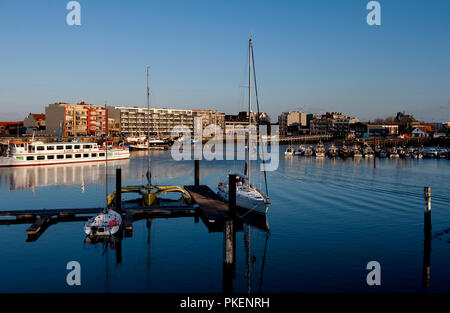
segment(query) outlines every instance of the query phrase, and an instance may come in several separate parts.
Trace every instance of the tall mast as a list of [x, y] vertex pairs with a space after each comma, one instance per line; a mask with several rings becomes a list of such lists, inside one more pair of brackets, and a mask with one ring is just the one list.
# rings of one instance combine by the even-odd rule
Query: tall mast
[[147, 64], [147, 147], [147, 174], [148, 186], [152, 185], [151, 184], [150, 160], [150, 90], [149, 71], [149, 67]]
[[251, 176], [250, 155], [250, 137], [252, 122], [251, 124], [252, 120], [251, 114], [252, 116], [251, 107], [251, 84], [252, 56], [252, 40], [250, 37], [249, 42], [249, 82], [248, 89], [249, 87], [248, 112], [248, 122], [249, 126], [248, 131], [247, 152], [247, 170], [248, 184], [250, 187], [251, 183], [250, 180]]

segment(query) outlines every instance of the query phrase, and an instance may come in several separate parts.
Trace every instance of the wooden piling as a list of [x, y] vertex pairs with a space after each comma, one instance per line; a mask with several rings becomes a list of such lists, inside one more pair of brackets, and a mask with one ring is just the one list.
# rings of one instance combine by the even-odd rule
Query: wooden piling
[[122, 210], [121, 188], [121, 168], [117, 168], [116, 171], [116, 184], [115, 203], [116, 211], [120, 214]]
[[236, 175], [234, 174], [230, 174], [229, 177], [229, 186], [228, 190], [229, 194], [228, 200], [229, 212], [229, 216], [234, 219], [236, 216]]
[[196, 159], [194, 162], [195, 162], [195, 180], [194, 184], [195, 186], [199, 186], [199, 160]]

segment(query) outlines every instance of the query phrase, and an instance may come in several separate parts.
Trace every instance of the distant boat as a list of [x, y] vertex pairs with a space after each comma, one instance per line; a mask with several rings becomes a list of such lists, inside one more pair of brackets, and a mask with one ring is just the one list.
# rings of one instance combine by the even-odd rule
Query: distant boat
[[339, 154], [341, 158], [348, 158], [350, 156], [350, 152], [347, 146], [345, 145], [343, 145], [339, 150]]
[[374, 152], [371, 146], [370, 145], [366, 145], [365, 147], [364, 145], [363, 152], [363, 156], [366, 158], [370, 158], [374, 157]]
[[389, 158], [399, 158], [399, 156], [398, 149], [396, 147], [392, 147], [389, 152]]
[[312, 146], [311, 148], [310, 146], [306, 148], [304, 154], [304, 156], [309, 157], [309, 156], [313, 156], [314, 154], [314, 150], [313, 152]]
[[333, 144], [327, 149], [327, 153], [328, 157], [332, 158], [337, 157], [338, 153], [338, 148]]
[[289, 146], [286, 150], [284, 154], [286, 155], [284, 156], [293, 156], [294, 154], [294, 150], [292, 146]]
[[305, 154], [305, 147], [302, 145], [300, 145], [294, 152], [295, 155], [299, 155], [301, 156]]
[[357, 145], [355, 144], [352, 148], [352, 154], [353, 158], [361, 158], [362, 156], [362, 154]]
[[316, 157], [321, 158], [325, 157], [325, 149], [323, 143], [320, 141], [316, 147], [314, 152]]

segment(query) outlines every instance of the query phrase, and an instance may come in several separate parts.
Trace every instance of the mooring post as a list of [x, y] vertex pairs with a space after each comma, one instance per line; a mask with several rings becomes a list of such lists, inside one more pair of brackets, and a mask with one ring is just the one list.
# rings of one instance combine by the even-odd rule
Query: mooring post
[[236, 215], [236, 175], [234, 174], [230, 174], [229, 177], [229, 187], [228, 189], [229, 195], [228, 199], [229, 213], [230, 218], [235, 219]]
[[424, 231], [426, 232], [430, 232], [432, 227], [431, 224], [431, 188], [427, 186], [428, 187], [424, 187], [425, 208], [424, 215]]
[[121, 213], [122, 208], [121, 207], [122, 202], [121, 199], [121, 168], [117, 168], [116, 171], [116, 189], [115, 196], [116, 204], [115, 202], [116, 210], [119, 213]]
[[199, 160], [196, 159], [195, 162], [195, 186], [199, 186]]

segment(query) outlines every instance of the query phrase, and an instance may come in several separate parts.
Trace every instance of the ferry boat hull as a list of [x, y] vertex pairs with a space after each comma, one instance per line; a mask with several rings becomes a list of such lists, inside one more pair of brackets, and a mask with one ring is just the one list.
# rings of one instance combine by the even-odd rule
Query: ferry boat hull
[[11, 143], [9, 152], [4, 156], [0, 158], [0, 167], [14, 167], [37, 166], [94, 162], [100, 162], [129, 159], [130, 155], [128, 148], [123, 147], [101, 148], [97, 147], [97, 143], [52, 143], [30, 142], [24, 143]]

